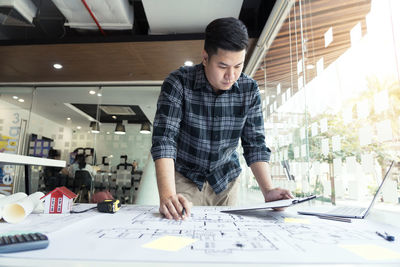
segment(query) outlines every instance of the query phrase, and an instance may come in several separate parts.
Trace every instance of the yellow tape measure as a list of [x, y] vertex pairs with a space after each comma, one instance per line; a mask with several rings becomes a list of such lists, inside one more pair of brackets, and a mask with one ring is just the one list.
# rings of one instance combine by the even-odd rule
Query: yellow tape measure
[[118, 200], [106, 200], [97, 204], [97, 208], [99, 212], [114, 213], [120, 209], [121, 205], [120, 201]]

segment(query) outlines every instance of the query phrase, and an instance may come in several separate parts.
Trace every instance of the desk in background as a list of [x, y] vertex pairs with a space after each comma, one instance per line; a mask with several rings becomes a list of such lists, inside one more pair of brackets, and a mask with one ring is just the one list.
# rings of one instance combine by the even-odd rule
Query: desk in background
[[14, 154], [4, 153], [0, 153], [0, 163], [12, 165], [24, 165], [25, 171], [25, 191], [26, 195], [31, 193], [30, 187], [29, 176], [29, 166], [37, 166], [60, 167], [65, 167], [66, 165], [66, 161], [60, 160], [49, 159], [27, 156]]
[[[0, 223], [1, 233], [24, 231], [39, 231], [48, 234], [50, 244], [47, 249], [6, 255], [0, 255], [0, 263], [9, 266], [25, 265], [34, 266], [133, 266], [226, 266], [234, 264], [238, 266], [284, 266], [297, 265], [308, 266], [313, 264], [343, 266], [366, 264], [377, 266], [400, 266], [400, 229], [368, 220], [355, 220], [351, 223], [346, 223], [319, 219], [315, 217], [298, 215], [292, 207], [282, 212], [263, 210], [231, 214], [219, 212], [224, 207], [193, 207], [190, 220], [182, 221], [165, 220], [159, 215], [157, 206], [124, 205], [116, 214], [99, 213], [95, 209], [85, 213], [64, 215], [44, 215], [30, 214], [25, 223], [15, 225]], [[396, 242], [389, 242], [375, 234], [376, 230], [387, 231], [396, 236]], [[154, 245], [158, 248], [147, 248], [151, 242], [158, 241], [170, 236], [170, 243]], [[89, 204], [81, 204], [73, 210], [83, 210], [93, 206]], [[180, 242], [193, 238], [194, 242], [179, 247]]]

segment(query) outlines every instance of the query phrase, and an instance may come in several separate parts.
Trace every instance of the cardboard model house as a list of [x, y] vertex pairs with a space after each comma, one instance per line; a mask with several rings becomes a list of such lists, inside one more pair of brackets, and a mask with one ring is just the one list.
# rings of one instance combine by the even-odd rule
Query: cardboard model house
[[44, 199], [44, 213], [56, 214], [69, 213], [71, 210], [73, 203], [73, 199], [78, 196], [67, 188], [63, 186], [64, 187], [58, 187], [53, 190], [46, 195], [40, 199]]

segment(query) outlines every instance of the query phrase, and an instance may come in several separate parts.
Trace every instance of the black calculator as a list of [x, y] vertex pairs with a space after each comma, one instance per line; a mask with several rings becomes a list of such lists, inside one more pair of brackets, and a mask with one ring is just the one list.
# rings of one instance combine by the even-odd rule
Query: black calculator
[[0, 237], [0, 253], [8, 253], [24, 251], [32, 250], [41, 249], [48, 247], [49, 243], [48, 237], [41, 233], [25, 233], [27, 234], [4, 235]]

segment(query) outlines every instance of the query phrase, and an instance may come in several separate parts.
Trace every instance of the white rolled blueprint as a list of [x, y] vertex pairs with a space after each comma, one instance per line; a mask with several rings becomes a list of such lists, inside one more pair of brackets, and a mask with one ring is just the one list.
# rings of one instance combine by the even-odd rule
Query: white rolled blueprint
[[19, 192], [8, 196], [1, 197], [0, 200], [0, 219], [2, 218], [3, 210], [4, 206], [10, 203], [13, 203], [18, 201], [28, 196], [23, 192]]
[[6, 204], [3, 209], [3, 216], [4, 220], [10, 223], [17, 223], [23, 221], [34, 209], [42, 204], [42, 200], [40, 198], [44, 196], [44, 193], [40, 192], [36, 192], [16, 202], [12, 203]]

